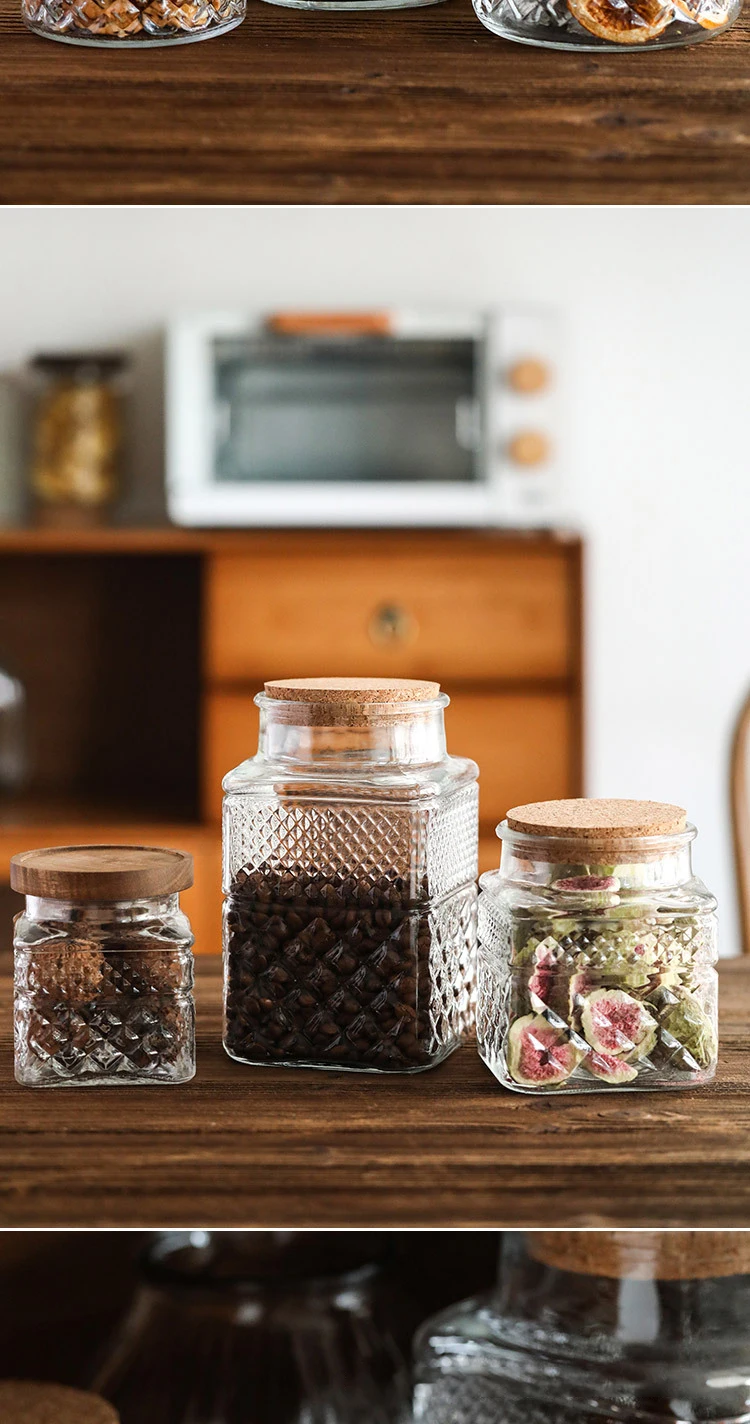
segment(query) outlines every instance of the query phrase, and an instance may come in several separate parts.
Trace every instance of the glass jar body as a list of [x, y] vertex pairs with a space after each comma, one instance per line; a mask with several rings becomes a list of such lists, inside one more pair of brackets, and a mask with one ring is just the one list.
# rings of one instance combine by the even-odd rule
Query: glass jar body
[[261, 723], [261, 752], [226, 777], [223, 820], [224, 875], [225, 1047], [232, 1057], [248, 1063], [407, 1073], [434, 1066], [458, 1046], [471, 1025], [473, 1003], [478, 825], [477, 766], [445, 754], [441, 705], [431, 713], [435, 726], [409, 727], [403, 713], [374, 729], [280, 728]]
[[743, 0], [473, 0], [475, 12], [486, 28], [503, 38], [528, 44], [559, 49], [600, 52], [664, 49], [696, 44], [728, 28], [739, 17]]
[[[223, 1277], [204, 1261], [213, 1252], [212, 1234], [193, 1232], [181, 1249], [179, 1233], [156, 1248], [167, 1268], [154, 1273], [154, 1252], [146, 1281], [97, 1378], [95, 1387], [117, 1408], [122, 1424], [259, 1424], [406, 1424], [409, 1408], [409, 1381], [405, 1362], [387, 1324], [390, 1306], [377, 1268], [366, 1264], [349, 1270], [340, 1268], [336, 1247], [326, 1252], [327, 1233], [317, 1233], [306, 1254], [319, 1254], [326, 1276], [307, 1276], [291, 1269], [295, 1233], [276, 1233], [286, 1239], [276, 1271], [271, 1248], [259, 1278], [243, 1274], [240, 1244], [240, 1274], [233, 1274], [230, 1261], [237, 1233], [220, 1233]], [[178, 1268], [171, 1274], [168, 1261], [173, 1250], [182, 1257]], [[258, 1239], [270, 1233], [249, 1233]]]
[[477, 1031], [479, 1054], [504, 1086], [529, 1093], [610, 1091], [635, 1088], [678, 1088], [708, 1081], [715, 1073], [718, 1050], [716, 901], [692, 874], [690, 859], [691, 830], [666, 844], [622, 843], [622, 863], [596, 863], [590, 849], [567, 842], [559, 846], [508, 830], [504, 823], [501, 869], [482, 876], [479, 909]]
[[[504, 1242], [496, 1290], [443, 1311], [420, 1329], [415, 1344], [415, 1420], [431, 1424], [610, 1424], [615, 1419], [625, 1424], [745, 1424], [750, 1406], [747, 1321], [750, 1310], [750, 1276], [741, 1274], [660, 1280], [650, 1276], [640, 1261], [635, 1275], [615, 1280], [588, 1272], [589, 1267], [562, 1269], [534, 1256], [534, 1232], [525, 1238], [509, 1233]], [[663, 1234], [635, 1232], [631, 1238]]]
[[189, 43], [225, 33], [239, 25], [245, 17], [246, 0], [86, 0], [82, 5], [81, 0], [22, 0], [22, 16], [28, 28], [43, 37], [74, 44], [110, 48], [140, 48]]
[[14, 942], [15, 982], [15, 1068], [17, 1081], [27, 1086], [47, 1086], [176, 1083], [188, 1081], [195, 1073], [195, 1021], [193, 999], [193, 937], [188, 919], [180, 909], [177, 894], [162, 898], [114, 904], [82, 904], [27, 897], [25, 910], [16, 918]]

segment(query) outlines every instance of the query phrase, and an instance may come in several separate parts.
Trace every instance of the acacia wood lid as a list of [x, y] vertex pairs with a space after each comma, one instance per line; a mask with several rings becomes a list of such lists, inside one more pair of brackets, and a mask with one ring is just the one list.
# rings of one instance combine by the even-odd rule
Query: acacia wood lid
[[3, 1424], [119, 1424], [119, 1416], [109, 1403], [95, 1395], [63, 1386], [12, 1380], [0, 1382], [0, 1419]]
[[10, 881], [13, 889], [36, 897], [85, 903], [102, 902], [106, 903], [174, 894], [193, 885], [193, 858], [189, 853], [171, 849], [137, 846], [107, 846], [91, 845], [59, 847], [31, 850], [14, 855], [11, 860]]
[[266, 694], [272, 699], [310, 703], [355, 704], [383, 704], [424, 702], [436, 699], [440, 694], [440, 686], [437, 682], [408, 679], [361, 678], [296, 678], [270, 681], [264, 683]]
[[750, 1230], [691, 1230], [575, 1231], [552, 1231], [529, 1232], [526, 1239], [531, 1256], [547, 1266], [572, 1273], [618, 1279], [665, 1280], [694, 1280], [750, 1274]]
[[529, 804], [511, 808], [506, 815], [509, 829], [525, 833], [594, 841], [604, 843], [609, 840], [678, 834], [686, 829], [686, 811], [679, 806], [652, 801], [619, 799], [576, 798]]

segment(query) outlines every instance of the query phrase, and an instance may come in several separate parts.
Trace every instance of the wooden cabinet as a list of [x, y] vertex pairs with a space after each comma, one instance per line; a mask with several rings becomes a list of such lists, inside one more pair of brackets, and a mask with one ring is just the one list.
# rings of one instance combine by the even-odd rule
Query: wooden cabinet
[[253, 699], [268, 677], [315, 675], [415, 676], [438, 680], [452, 699], [446, 717], [450, 749], [480, 763], [481, 869], [498, 864], [494, 827], [513, 803], [582, 793], [581, 543], [571, 535], [452, 531], [192, 533], [174, 530], [39, 531], [0, 532], [0, 655], [27, 686], [33, 766], [30, 788], [20, 801], [0, 807], [0, 877], [13, 851], [43, 844], [104, 840], [166, 843], [192, 850], [196, 861], [196, 887], [186, 898], [200, 952], [220, 948], [220, 821], [222, 775], [257, 749], [257, 712]]

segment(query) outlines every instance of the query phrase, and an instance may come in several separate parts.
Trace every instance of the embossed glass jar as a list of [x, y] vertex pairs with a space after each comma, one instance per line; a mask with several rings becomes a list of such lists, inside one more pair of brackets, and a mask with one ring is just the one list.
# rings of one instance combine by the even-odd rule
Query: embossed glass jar
[[446, 754], [443, 714], [448, 701], [435, 683], [374, 679], [312, 679], [269, 683], [256, 700], [260, 709], [259, 752], [224, 778], [223, 842], [224, 858], [225, 1047], [232, 1057], [250, 1063], [389, 1072], [417, 1071], [437, 1064], [459, 1045], [471, 1022], [474, 959], [478, 805], [476, 764]]
[[410, 1384], [407, 1367], [390, 1323], [396, 1302], [380, 1268], [388, 1238], [355, 1232], [192, 1231], [160, 1234], [146, 1256], [142, 1286], [98, 1373], [94, 1387], [115, 1404], [123, 1424], [405, 1424], [410, 1417]]
[[635, 1424], [745, 1424], [750, 1416], [750, 1236], [747, 1232], [713, 1231], [532, 1232], [505, 1236], [497, 1285], [493, 1291], [445, 1310], [421, 1327], [415, 1346], [415, 1419], [418, 1424]]
[[188, 919], [179, 907], [179, 892], [193, 882], [192, 856], [182, 852], [148, 847], [84, 846], [28, 851], [11, 858], [11, 886], [26, 895], [26, 907], [15, 920], [15, 1068], [17, 1081], [27, 1086], [47, 1086], [179, 1083], [191, 1079], [195, 1071], [192, 933]]
[[130, 49], [188, 43], [228, 32], [241, 23], [245, 16], [246, 0], [21, 0], [23, 21], [31, 31], [46, 38], [80, 45]]
[[602, 52], [664, 49], [695, 44], [727, 29], [739, 17], [743, 0], [473, 0], [474, 11], [489, 30], [503, 38], [529, 44], [567, 50]]
[[497, 830], [502, 842], [501, 867], [481, 877], [478, 939], [477, 1039], [480, 1055], [504, 1086], [531, 1093], [609, 1091], [619, 1088], [677, 1088], [705, 1082], [714, 1076], [718, 1050], [715, 900], [691, 871], [691, 845], [696, 833], [681, 808], [650, 802], [580, 800], [515, 807]]

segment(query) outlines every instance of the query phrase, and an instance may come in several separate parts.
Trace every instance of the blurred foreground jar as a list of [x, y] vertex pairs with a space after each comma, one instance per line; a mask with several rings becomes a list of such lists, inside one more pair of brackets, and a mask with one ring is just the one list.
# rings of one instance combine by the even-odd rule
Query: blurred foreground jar
[[691, 871], [691, 845], [696, 833], [681, 808], [652, 802], [580, 799], [514, 807], [497, 830], [503, 844], [500, 870], [482, 875], [479, 908], [477, 1035], [480, 1055], [505, 1087], [537, 1093], [690, 1086], [713, 1078], [718, 1054], [716, 901]]
[[[36, 394], [32, 439], [31, 483], [37, 519], [44, 524], [81, 523], [101, 523], [120, 491], [120, 459], [123, 435], [123, 375], [127, 361], [120, 353], [40, 354], [32, 363]], [[44, 23], [44, 13], [53, 6], [56, 14], [65, 7], [65, 0], [51, 0], [49, 5], [30, 0], [25, 15], [30, 24], [29, 9], [36, 11], [35, 29]], [[70, 5], [71, 16], [80, 7]]]
[[53, 1384], [24, 1381], [0, 1381], [0, 1419], [3, 1424], [119, 1424], [118, 1417], [111, 1405], [96, 1395]]
[[68, 43], [109, 48], [138, 48], [188, 43], [224, 33], [238, 26], [245, 16], [246, 0], [22, 0], [22, 12], [26, 25], [36, 34]]
[[495, 1291], [442, 1312], [420, 1329], [415, 1348], [415, 1419], [430, 1424], [615, 1424], [744, 1424], [750, 1416], [750, 1235], [740, 1232], [557, 1232], [506, 1236]]
[[17, 1081], [28, 1086], [176, 1083], [189, 1080], [195, 1072], [192, 931], [179, 905], [179, 891], [193, 884], [192, 856], [179, 851], [144, 847], [83, 846], [27, 851], [11, 859], [11, 886], [26, 895], [26, 908], [15, 920], [15, 1064]]
[[365, 1071], [410, 1072], [434, 1066], [457, 1047], [471, 1024], [478, 831], [476, 764], [446, 755], [443, 713], [448, 701], [435, 683], [396, 680], [320, 679], [268, 683], [257, 701], [261, 714], [259, 753], [226, 776], [223, 818], [225, 914], [225, 1046], [230, 1055], [247, 1063], [300, 1065]]
[[728, 28], [739, 17], [743, 0], [473, 0], [475, 12], [484, 25], [502, 38], [560, 49], [602, 52], [635, 48], [654, 50], [695, 44]]
[[379, 1274], [384, 1238], [344, 1232], [200, 1232], [163, 1234], [146, 1257], [144, 1284], [94, 1386], [117, 1406], [123, 1424], [404, 1424], [409, 1410], [409, 1375], [388, 1323], [388, 1298]]

